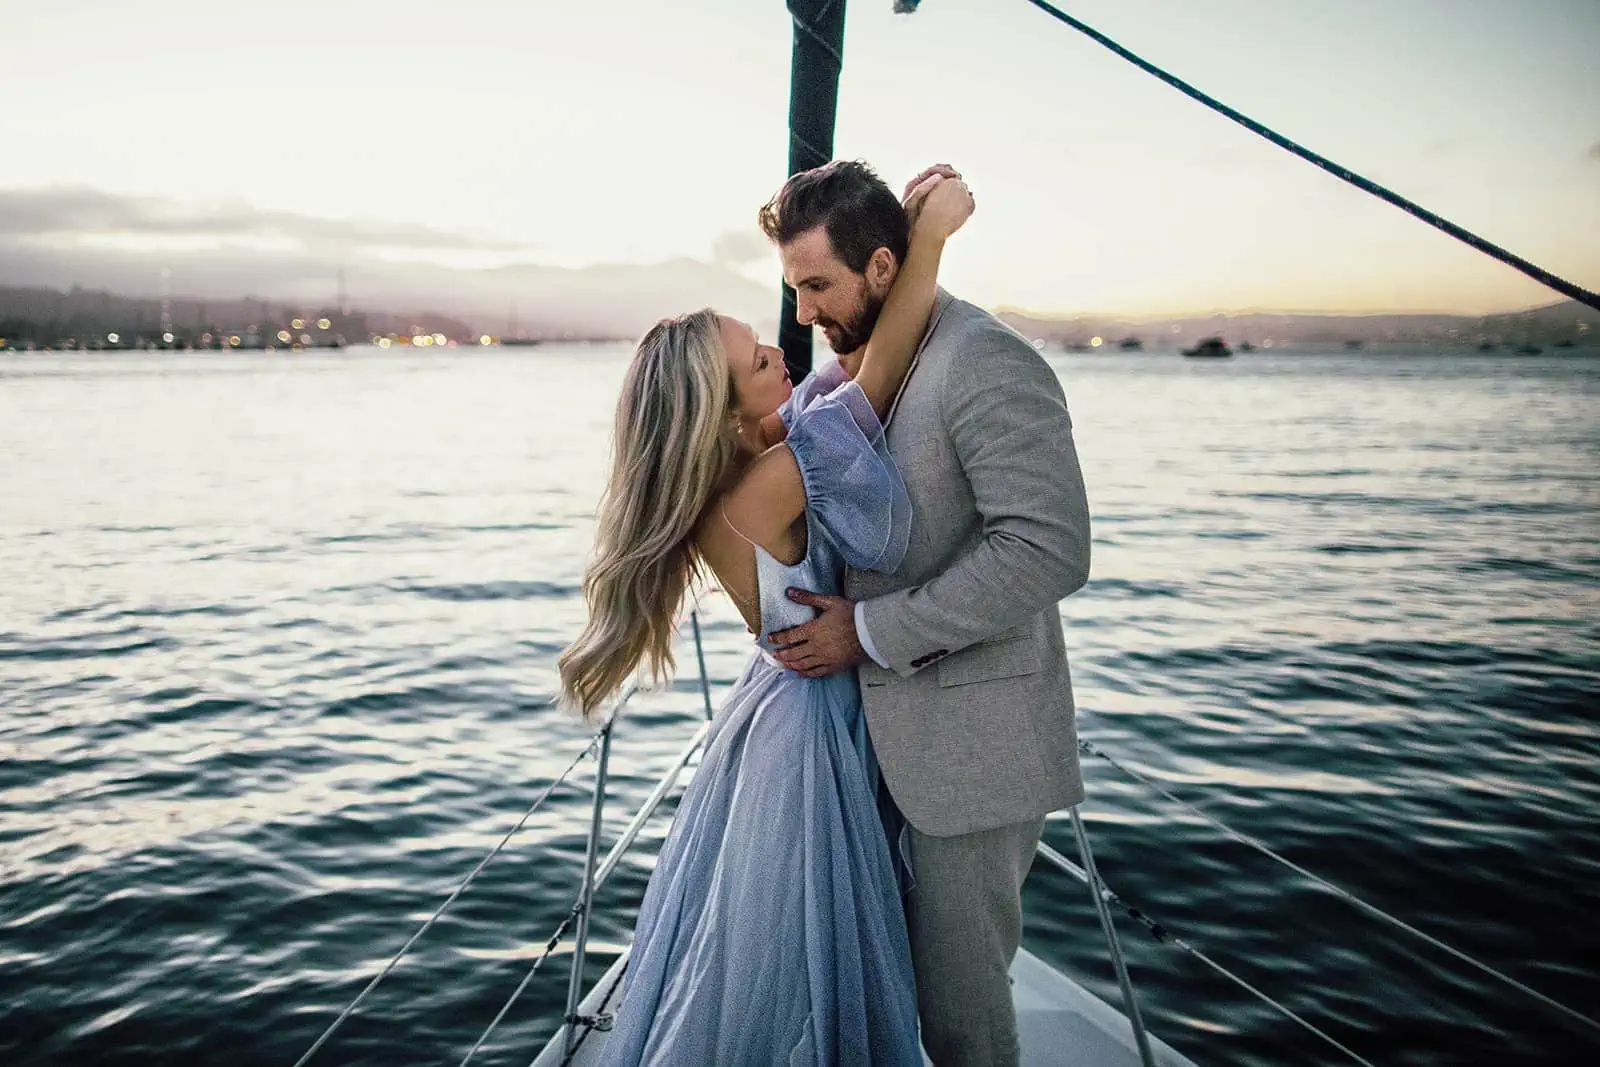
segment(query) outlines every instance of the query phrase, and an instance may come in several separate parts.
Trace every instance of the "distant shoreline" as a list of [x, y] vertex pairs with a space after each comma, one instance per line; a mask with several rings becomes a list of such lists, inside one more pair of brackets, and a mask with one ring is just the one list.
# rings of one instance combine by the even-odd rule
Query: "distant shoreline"
[[[514, 344], [629, 342], [637, 338], [639, 330], [539, 322], [517, 324], [514, 314], [497, 324], [480, 315], [427, 311], [355, 310], [344, 306], [252, 298], [208, 301], [187, 297], [125, 297], [102, 290], [0, 287], [0, 350], [126, 350], [319, 349], [369, 343], [422, 347], [480, 345], [505, 339]], [[1444, 314], [1221, 313], [1152, 319], [1093, 314], [1051, 317], [998, 308], [994, 314], [1032, 341], [1069, 346], [1123, 345], [1153, 349], [1189, 347], [1208, 337], [1219, 337], [1234, 347], [1315, 343], [1380, 344], [1405, 342], [1506, 347], [1593, 346], [1600, 342], [1600, 312], [1572, 300], [1521, 311], [1480, 316]]]

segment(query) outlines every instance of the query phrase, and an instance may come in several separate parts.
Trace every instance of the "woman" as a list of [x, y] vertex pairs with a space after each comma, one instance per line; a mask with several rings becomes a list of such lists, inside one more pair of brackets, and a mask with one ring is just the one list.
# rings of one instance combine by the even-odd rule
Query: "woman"
[[709, 571], [729, 594], [757, 638], [758, 650], [714, 722], [705, 757], [681, 804], [645, 895], [617, 1018], [601, 1056], [606, 1064], [920, 1064], [913, 971], [900, 897], [897, 814], [877, 809], [878, 776], [853, 675], [808, 680], [776, 664], [766, 635], [810, 618], [810, 612], [783, 595], [789, 585], [837, 592], [845, 566], [893, 570], [903, 556], [909, 531], [910, 502], [882, 438], [882, 422], [905, 377], [933, 304], [942, 245], [972, 213], [972, 198], [960, 179], [935, 173], [906, 198], [912, 238], [852, 382], [833, 364], [791, 389], [780, 350], [760, 343], [749, 327], [708, 310], [660, 323], [644, 336], [627, 373], [616, 417], [613, 471], [599, 509], [597, 547], [584, 583], [591, 619], [560, 663], [564, 694], [590, 717], [646, 659], [658, 675], [670, 667], [674, 617], [692, 579]]

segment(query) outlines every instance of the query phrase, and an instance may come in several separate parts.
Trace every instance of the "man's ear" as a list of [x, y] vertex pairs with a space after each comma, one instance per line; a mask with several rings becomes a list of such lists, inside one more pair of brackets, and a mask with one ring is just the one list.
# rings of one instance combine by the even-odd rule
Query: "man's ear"
[[898, 271], [898, 264], [892, 252], [887, 247], [881, 246], [874, 251], [867, 264], [866, 277], [874, 293], [880, 296], [886, 295]]

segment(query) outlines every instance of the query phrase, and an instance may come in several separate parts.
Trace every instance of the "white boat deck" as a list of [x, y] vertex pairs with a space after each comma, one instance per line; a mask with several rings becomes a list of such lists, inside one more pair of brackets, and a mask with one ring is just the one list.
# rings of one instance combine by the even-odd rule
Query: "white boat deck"
[[[1139, 1067], [1140, 1061], [1130, 1024], [1123, 1014], [1024, 949], [1019, 952], [1011, 971], [1024, 1067]], [[625, 952], [587, 995], [578, 1011], [585, 1016], [614, 1010], [620, 998], [616, 979], [627, 958]], [[576, 1067], [587, 1067], [597, 1062], [607, 1034], [598, 1030], [587, 1035], [571, 1062]], [[1151, 1034], [1149, 1038], [1156, 1062], [1163, 1067], [1195, 1067], [1194, 1063]], [[534, 1062], [533, 1067], [557, 1067], [562, 1061], [565, 1033], [559, 1031]]]

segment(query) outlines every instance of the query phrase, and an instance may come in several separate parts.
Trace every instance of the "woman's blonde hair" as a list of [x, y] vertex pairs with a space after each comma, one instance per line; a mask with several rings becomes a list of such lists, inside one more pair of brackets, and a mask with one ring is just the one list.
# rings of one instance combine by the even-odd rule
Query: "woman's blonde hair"
[[590, 618], [577, 640], [558, 658], [563, 697], [592, 721], [601, 705], [646, 659], [657, 681], [673, 667], [674, 620], [683, 598], [702, 566], [691, 537], [698, 519], [731, 471], [737, 452], [733, 386], [722, 346], [720, 317], [709, 308], [658, 323], [641, 338], [626, 374], [616, 412], [610, 477], [598, 507], [596, 545], [582, 584]]

